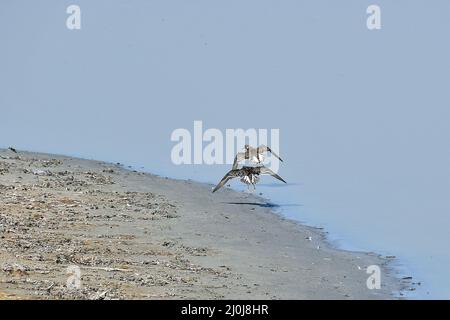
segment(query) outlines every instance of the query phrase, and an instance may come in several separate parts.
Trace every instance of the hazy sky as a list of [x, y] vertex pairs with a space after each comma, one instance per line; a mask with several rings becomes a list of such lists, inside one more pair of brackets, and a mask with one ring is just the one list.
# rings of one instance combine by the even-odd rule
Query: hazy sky
[[[450, 242], [450, 148], [450, 89], [449, 1], [365, 1], [360, 0], [330, 1], [201, 0], [191, 1], [121, 1], [1, 0], [0, 5], [0, 146], [74, 155], [142, 166], [155, 173], [215, 183], [229, 166], [175, 166], [170, 162], [171, 132], [177, 128], [193, 129], [193, 120], [202, 120], [205, 128], [280, 128], [280, 153], [285, 160], [279, 173], [292, 184], [281, 188], [267, 188], [264, 195], [287, 205], [286, 214], [301, 220], [323, 225], [357, 247], [398, 255], [430, 287], [430, 296], [450, 298], [450, 254], [447, 247]], [[369, 31], [366, 26], [366, 9], [371, 3], [381, 6], [382, 30]], [[69, 4], [79, 4], [82, 12], [82, 30], [67, 30], [66, 9]]]

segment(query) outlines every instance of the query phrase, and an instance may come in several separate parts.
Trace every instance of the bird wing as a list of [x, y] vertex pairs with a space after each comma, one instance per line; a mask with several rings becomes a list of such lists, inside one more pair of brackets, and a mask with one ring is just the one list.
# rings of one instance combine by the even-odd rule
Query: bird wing
[[240, 152], [238, 153], [237, 153], [234, 159], [232, 170], [234, 170], [238, 168], [239, 161], [240, 162], [242, 161], [245, 160], [245, 153], [241, 152]]
[[263, 174], [270, 175], [283, 182], [285, 183], [287, 182], [278, 175], [268, 168], [266, 167], [261, 167], [260, 170], [260, 174]]
[[237, 170], [232, 170], [228, 172], [217, 185], [213, 190], [212, 192], [214, 193], [215, 192], [225, 185], [225, 183], [229, 181], [231, 179], [236, 177], [235, 173], [236, 173]]
[[257, 153], [260, 154], [261, 154], [269, 150], [269, 148], [265, 145], [261, 145], [257, 147]]

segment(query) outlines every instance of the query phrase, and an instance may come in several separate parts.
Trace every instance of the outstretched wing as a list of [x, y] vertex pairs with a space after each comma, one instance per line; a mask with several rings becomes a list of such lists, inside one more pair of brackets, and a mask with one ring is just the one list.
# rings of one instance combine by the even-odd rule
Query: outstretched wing
[[239, 153], [237, 153], [234, 159], [233, 166], [232, 165], [232, 170], [234, 170], [238, 168], [239, 161], [240, 162], [245, 160], [245, 153], [241, 152]]
[[285, 183], [287, 182], [278, 175], [268, 168], [266, 167], [261, 167], [260, 170], [260, 174], [263, 174], [270, 175], [283, 182]]
[[236, 177], [235, 173], [236, 173], [237, 170], [232, 170], [228, 172], [217, 185], [213, 190], [212, 192], [214, 193], [215, 192], [225, 185], [229, 180]]

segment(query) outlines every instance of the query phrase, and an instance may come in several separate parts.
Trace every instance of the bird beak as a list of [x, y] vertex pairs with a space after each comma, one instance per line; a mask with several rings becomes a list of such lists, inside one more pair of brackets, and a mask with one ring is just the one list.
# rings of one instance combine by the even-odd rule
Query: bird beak
[[267, 148], [268, 151], [282, 162], [284, 161], [274, 152], [269, 148]]

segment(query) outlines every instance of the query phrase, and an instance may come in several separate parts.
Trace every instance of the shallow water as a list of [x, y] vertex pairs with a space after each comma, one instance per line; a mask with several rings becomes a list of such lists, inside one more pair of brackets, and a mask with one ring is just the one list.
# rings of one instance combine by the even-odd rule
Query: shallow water
[[[216, 183], [228, 169], [230, 165], [206, 165], [176, 166], [171, 163], [171, 132], [178, 127], [193, 130], [193, 120], [202, 120], [205, 128], [280, 128], [280, 154], [285, 160], [278, 173], [289, 182], [285, 186], [266, 176], [257, 189], [290, 218], [325, 228], [333, 241], [344, 248], [367, 250], [398, 257], [401, 265], [422, 284], [413, 296], [424, 298], [450, 298], [450, 252], [450, 204], [449, 97], [450, 46], [447, 40], [450, 23], [445, 15], [450, 9], [449, 1], [439, 1], [432, 7], [421, 1], [376, 1], [382, 9], [382, 30], [368, 31], [365, 24], [367, 3], [359, 1], [285, 1], [281, 4], [270, 1], [214, 1], [176, 2], [178, 6], [162, 1], [77, 1], [82, 10], [82, 30], [69, 32], [65, 26], [67, 2], [4, 1], [0, 5], [0, 67], [0, 146], [13, 145], [20, 149], [66, 154], [123, 163], [171, 177]], [[237, 181], [233, 187], [242, 188]]]

